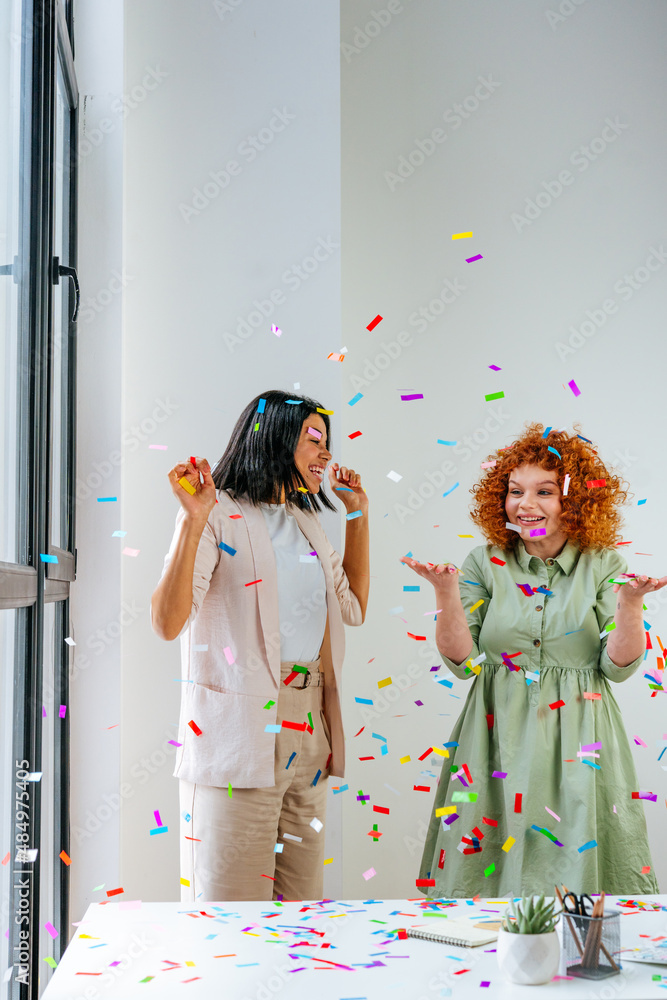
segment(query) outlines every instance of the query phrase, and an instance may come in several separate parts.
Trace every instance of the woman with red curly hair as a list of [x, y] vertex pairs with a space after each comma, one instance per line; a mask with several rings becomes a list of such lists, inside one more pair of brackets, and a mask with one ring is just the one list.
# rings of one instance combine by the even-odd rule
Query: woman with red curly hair
[[667, 585], [667, 578], [626, 575], [626, 563], [616, 547], [620, 539], [620, 506], [628, 497], [621, 480], [605, 468], [588, 439], [531, 423], [511, 447], [498, 450], [474, 493], [473, 519], [489, 541], [469, 553], [459, 574], [453, 564], [423, 564], [408, 558], [401, 560], [435, 587], [437, 614], [436, 643], [444, 661], [458, 678], [473, 680], [465, 705], [451, 735], [424, 848], [419, 878], [436, 880], [427, 893], [433, 897], [539, 893], [552, 894], [556, 881], [580, 892], [643, 893], [659, 892], [652, 867], [642, 802], [637, 798], [638, 782], [620, 711], [608, 681], [625, 682], [643, 662], [645, 645], [642, 605], [646, 595]]

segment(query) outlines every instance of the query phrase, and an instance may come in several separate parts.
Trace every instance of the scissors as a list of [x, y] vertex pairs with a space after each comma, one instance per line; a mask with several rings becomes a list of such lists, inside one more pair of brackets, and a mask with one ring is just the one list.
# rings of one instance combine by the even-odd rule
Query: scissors
[[570, 915], [583, 916], [591, 916], [593, 911], [594, 905], [593, 901], [588, 894], [582, 894], [578, 896], [572, 892], [567, 892], [563, 897], [563, 907], [566, 913]]

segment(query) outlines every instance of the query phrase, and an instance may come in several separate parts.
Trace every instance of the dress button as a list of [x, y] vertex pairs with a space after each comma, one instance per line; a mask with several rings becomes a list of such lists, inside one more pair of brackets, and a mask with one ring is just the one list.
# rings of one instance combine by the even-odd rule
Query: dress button
[[537, 647], [539, 647], [541, 644], [541, 640], [537, 639], [533, 640], [533, 645]]
[[543, 608], [543, 606], [539, 605], [534, 609], [537, 611], [541, 611]]
[[554, 559], [550, 558], [546, 560], [547, 565], [551, 566], [552, 565], [554, 564]]

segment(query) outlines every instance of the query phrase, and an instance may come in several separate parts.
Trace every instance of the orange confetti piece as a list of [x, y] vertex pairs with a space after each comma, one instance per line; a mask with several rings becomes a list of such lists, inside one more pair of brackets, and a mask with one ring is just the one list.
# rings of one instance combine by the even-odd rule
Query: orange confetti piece
[[59, 856], [64, 863], [68, 866], [71, 864], [71, 859], [67, 853], [63, 850], [59, 855]]

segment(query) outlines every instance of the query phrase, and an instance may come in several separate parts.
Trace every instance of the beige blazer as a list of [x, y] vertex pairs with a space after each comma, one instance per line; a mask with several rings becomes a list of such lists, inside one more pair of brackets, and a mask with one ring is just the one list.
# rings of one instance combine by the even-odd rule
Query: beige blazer
[[[269, 701], [277, 702], [281, 657], [276, 564], [271, 542], [261, 509], [218, 490], [218, 503], [212, 510], [199, 543], [193, 575], [193, 602], [190, 616], [181, 632], [182, 684], [178, 742], [174, 775], [191, 782], [222, 787], [273, 787], [275, 734], [265, 732], [266, 725], [276, 723], [276, 704], [266, 710]], [[315, 513], [292, 508], [296, 521], [318, 555], [326, 581], [327, 624], [320, 656], [324, 675], [324, 712], [331, 736], [332, 748], [331, 775], [344, 777], [345, 752], [340, 700], [342, 668], [345, 648], [344, 624], [361, 625], [363, 612], [350, 586], [339, 555], [332, 547]], [[163, 575], [173, 555], [178, 529], [185, 512], [180, 507], [176, 520], [176, 532], [164, 564]], [[221, 542], [236, 552], [233, 556], [219, 547]], [[193, 721], [201, 736], [188, 724]], [[304, 607], [300, 613], [307, 616], [310, 612]]]

